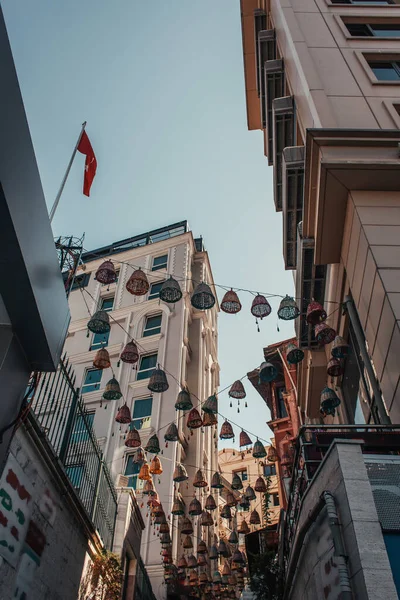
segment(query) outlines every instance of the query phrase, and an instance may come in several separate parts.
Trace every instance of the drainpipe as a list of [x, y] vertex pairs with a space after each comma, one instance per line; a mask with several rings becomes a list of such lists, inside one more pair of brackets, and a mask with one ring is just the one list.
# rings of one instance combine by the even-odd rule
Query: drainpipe
[[381, 424], [387, 425], [391, 425], [391, 420], [387, 413], [372, 365], [371, 360], [367, 352], [365, 337], [352, 298], [349, 296], [345, 296], [344, 305], [348, 312], [350, 319], [365, 367], [369, 378], [373, 393], [374, 398], [378, 411]]
[[321, 495], [318, 502], [310, 512], [298, 534], [294, 550], [286, 577], [285, 591], [283, 600], [289, 600], [289, 596], [294, 578], [299, 567], [299, 558], [304, 546], [304, 540], [310, 528], [315, 522], [325, 505], [327, 508], [329, 525], [332, 535], [334, 547], [334, 555], [337, 559], [341, 591], [340, 600], [353, 600], [350, 583], [347, 562], [347, 557], [342, 539], [337, 511], [333, 494], [328, 491], [324, 491]]

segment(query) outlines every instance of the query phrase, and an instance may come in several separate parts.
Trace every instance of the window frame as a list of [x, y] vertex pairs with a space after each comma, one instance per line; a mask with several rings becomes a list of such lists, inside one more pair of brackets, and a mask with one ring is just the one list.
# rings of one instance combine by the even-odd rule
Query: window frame
[[[67, 476], [71, 484], [78, 494], [81, 489], [85, 471], [85, 463], [74, 463], [66, 466], [65, 468]], [[74, 484], [74, 477], [71, 476], [71, 471], [78, 468], [78, 475], [77, 480]]]
[[[99, 310], [102, 310], [106, 312], [111, 312], [114, 310], [115, 296], [114, 294], [112, 295], [102, 297], [100, 302], [100, 306]], [[104, 302], [109, 300], [111, 299], [112, 301], [112, 307], [110, 308], [105, 308], [104, 306]]]
[[91, 272], [86, 272], [75, 275], [75, 277], [73, 283], [70, 289], [71, 292], [83, 288], [87, 287], [89, 283], [91, 275]]
[[[240, 478], [242, 482], [248, 481], [248, 471], [246, 467], [233, 471], [233, 475], [237, 474]], [[243, 477], [243, 474], [245, 474], [245, 477]]]
[[[109, 331], [101, 334], [97, 333], [93, 333], [91, 340], [89, 351], [98, 350], [102, 348], [104, 348], [108, 346], [110, 334], [110, 329]], [[104, 338], [103, 340], [96, 342], [93, 341], [96, 339], [96, 336], [100, 336]]]
[[[90, 439], [90, 435], [88, 429], [84, 424], [84, 419], [85, 417], [89, 419], [89, 427], [93, 427], [96, 410], [95, 409], [86, 412], [85, 414], [80, 414], [76, 416], [75, 422], [72, 431], [70, 439], [71, 443], [78, 444], [86, 441]], [[78, 424], [83, 423], [80, 429], [77, 429]]]
[[[393, 39], [400, 39], [400, 23], [384, 23], [358, 22], [350, 22], [346, 19], [344, 22], [345, 27], [351, 38], [366, 38]], [[358, 26], [366, 28], [368, 35], [352, 34], [348, 26]], [[374, 27], [387, 27], [387, 31], [391, 30], [395, 32], [394, 26], [398, 26], [397, 35], [393, 35], [389, 36], [385, 35], [379, 35], [379, 31], [383, 31], [386, 29], [374, 29]]]
[[160, 285], [160, 289], [161, 289], [161, 285], [166, 281], [164, 280], [160, 280], [151, 283], [150, 286], [148, 294], [148, 300], [158, 299], [160, 290], [155, 294], [157, 295], [152, 295], [152, 288], [157, 285]]
[[[276, 476], [276, 468], [275, 464], [264, 464], [263, 469], [263, 473], [264, 477], [269, 477]], [[268, 473], [266, 473], [266, 469], [268, 469], [271, 471]]]
[[[142, 381], [150, 378], [152, 374], [153, 371], [157, 368], [158, 356], [158, 352], [150, 352], [152, 353], [145, 354], [140, 357], [139, 365], [136, 376], [136, 380], [138, 381]], [[142, 361], [148, 357], [152, 357], [150, 356], [154, 356], [156, 357], [155, 364], [154, 366], [144, 370], [141, 369]], [[149, 373], [149, 375], [144, 377], [139, 377], [140, 373], [144, 372]]]
[[329, 4], [336, 6], [369, 6], [373, 7], [382, 6], [396, 6], [399, 4], [393, 0], [388, 0], [384, 2], [377, 0], [364, 0], [359, 2], [355, 2], [351, 0], [346, 1], [344, 0], [340, 0], [338, 3], [333, 0], [329, 0]]
[[[133, 463], [133, 453], [128, 453], [124, 456], [126, 456], [126, 460], [124, 470], [124, 474], [128, 479], [128, 483], [127, 487], [137, 490], [142, 489], [144, 482], [138, 479], [138, 475], [140, 471], [140, 467], [137, 463]], [[133, 470], [137, 469], [137, 473], [130, 475], [126, 475], [126, 472], [129, 466], [131, 460], [132, 462], [132, 468]]]
[[[153, 404], [153, 400], [152, 396], [145, 396], [147, 397], [135, 398], [134, 403], [132, 409], [132, 419], [129, 425], [131, 431], [134, 427], [138, 430], [150, 428], [151, 424], [152, 412]], [[150, 411], [148, 415], [147, 414], [139, 417], [134, 416], [135, 412], [135, 408], [138, 402], [142, 402], [143, 401], [150, 401]], [[148, 421], [144, 420], [148, 419]]]
[[[150, 337], [154, 335], [158, 335], [161, 333], [162, 321], [162, 313], [156, 313], [158, 314], [146, 315], [146, 316], [144, 320], [144, 324], [143, 328], [142, 337]], [[154, 327], [147, 329], [147, 325], [148, 321], [158, 317], [160, 318], [160, 324], [155, 327]], [[159, 330], [152, 333], [148, 333], [153, 331], [154, 330]]]
[[[367, 61], [370, 69], [376, 79], [380, 83], [385, 83], [400, 84], [400, 55], [398, 60], [393, 60], [389, 59], [385, 60], [373, 60]], [[399, 79], [379, 79], [374, 69], [373, 65], [386, 64], [391, 65], [392, 69], [397, 75]]]
[[[103, 371], [101, 369], [97, 369], [94, 367], [87, 367], [85, 370], [82, 382], [81, 391], [80, 389], [81, 394], [90, 393], [95, 391], [99, 391], [100, 387], [102, 376]], [[94, 384], [89, 384], [91, 383], [86, 384], [86, 379], [89, 372], [100, 372], [100, 378], [98, 382]], [[85, 386], [89, 387], [90, 386], [98, 386], [94, 388], [96, 389], [85, 390]]]
[[[152, 262], [152, 266], [151, 271], [154, 272], [159, 271], [157, 270], [167, 269], [168, 265], [168, 261], [169, 257], [168, 252], [165, 254], [161, 254], [153, 257]], [[158, 259], [164, 258], [165, 256], [165, 265], [164, 262], [159, 264], [160, 265], [155, 265], [155, 261]]]

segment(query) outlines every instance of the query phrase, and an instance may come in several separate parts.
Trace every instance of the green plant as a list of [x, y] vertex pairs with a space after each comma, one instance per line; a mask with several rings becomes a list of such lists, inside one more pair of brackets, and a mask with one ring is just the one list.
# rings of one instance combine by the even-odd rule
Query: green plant
[[282, 596], [280, 589], [279, 567], [276, 561], [276, 554], [272, 551], [267, 551], [258, 555], [252, 555], [253, 560], [250, 584], [250, 590], [254, 593], [256, 600], [281, 600]]
[[92, 560], [81, 582], [80, 589], [79, 600], [86, 600], [87, 596], [94, 600], [119, 600], [121, 596], [123, 575], [120, 563], [120, 560], [118, 556], [107, 551], [103, 550], [101, 554], [96, 555]]
[[266, 491], [263, 496], [262, 506], [262, 510], [264, 522], [264, 525], [267, 525], [271, 523], [270, 510], [270, 493], [271, 481], [270, 477], [266, 477]]

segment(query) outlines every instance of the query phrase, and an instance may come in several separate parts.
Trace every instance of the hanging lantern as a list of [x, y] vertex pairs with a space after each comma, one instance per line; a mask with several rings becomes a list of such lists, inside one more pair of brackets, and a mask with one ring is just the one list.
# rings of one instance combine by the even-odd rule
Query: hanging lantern
[[158, 454], [160, 451], [160, 447], [158, 438], [156, 434], [154, 434], [154, 435], [150, 437], [145, 447], [145, 451], [154, 454]]
[[244, 510], [249, 510], [250, 506], [250, 502], [245, 493], [241, 495], [239, 502], [239, 506]]
[[229, 576], [231, 574], [231, 570], [228, 562], [226, 560], [223, 567], [222, 574], [224, 576]]
[[203, 423], [202, 419], [197, 409], [193, 408], [189, 413], [187, 421], [187, 427], [190, 429], [197, 429], [201, 427]]
[[140, 469], [138, 476], [139, 479], [144, 481], [148, 481], [151, 480], [151, 474], [150, 476], [149, 466], [147, 463], [143, 463], [143, 464]]
[[334, 358], [330, 358], [332, 359], [328, 362], [327, 369], [327, 374], [332, 377], [338, 377], [343, 374], [343, 370], [342, 365], [339, 359]]
[[[132, 463], [140, 465], [144, 462], [145, 458], [143, 449], [140, 447], [138, 447], [133, 455]], [[127, 437], [129, 437], [129, 432]], [[126, 441], [125, 444], [126, 446]]]
[[254, 458], [258, 459], [267, 456], [267, 453], [263, 444], [257, 439], [255, 443], [254, 444], [252, 454]]
[[182, 297], [182, 292], [179, 284], [171, 275], [162, 285], [159, 294], [160, 299], [167, 303], [175, 303], [179, 301]]
[[255, 485], [255, 491], [258, 492], [265, 493], [267, 490], [266, 485], [264, 480], [261, 476], [257, 478]]
[[106, 260], [99, 266], [96, 272], [95, 277], [96, 280], [105, 285], [108, 285], [113, 283], [116, 281], [117, 277], [114, 265], [111, 260]]
[[206, 543], [202, 540], [200, 540], [197, 547], [197, 553], [199, 554], [203, 554], [208, 552]]
[[222, 518], [228, 519], [230, 519], [232, 518], [231, 511], [229, 506], [225, 505], [221, 510], [220, 515]]
[[230, 535], [228, 540], [230, 544], [237, 544], [238, 542], [238, 538], [237, 534], [235, 530], [232, 530], [231, 534]]
[[109, 368], [111, 366], [110, 357], [108, 351], [104, 348], [102, 348], [97, 351], [93, 361], [93, 366], [98, 369], [102, 369], [101, 370]]
[[304, 352], [293, 343], [289, 343], [287, 346], [286, 351], [286, 358], [288, 363], [292, 365], [300, 363], [304, 358]]
[[326, 320], [327, 314], [325, 310], [321, 304], [315, 301], [311, 301], [308, 305], [306, 313], [306, 319], [307, 323], [314, 326]]
[[207, 498], [205, 504], [205, 508], [210, 511], [212, 511], [216, 509], [216, 503], [214, 497], [210, 494]]
[[278, 375], [278, 371], [276, 367], [276, 366], [269, 362], [264, 362], [260, 365], [259, 372], [259, 383], [267, 383], [272, 381], [276, 379]]
[[243, 385], [241, 381], [237, 379], [232, 385], [228, 393], [229, 396], [236, 399], [243, 399], [246, 397], [246, 393]]
[[[170, 529], [168, 524], [166, 520], [165, 519], [161, 525], [159, 530], [160, 534], [170, 534]], [[146, 487], [146, 485], [151, 482], [146, 482], [145, 485]]]
[[[256, 495], [254, 489], [249, 485], [248, 485], [245, 491], [245, 495], [248, 500], [251, 501], [252, 501], [256, 499]], [[260, 478], [261, 480], [263, 479], [260, 477], [259, 477], [256, 482], [256, 487], [258, 482]], [[257, 488], [256, 491], [258, 491]]]
[[133, 426], [133, 429], [129, 431], [126, 437], [125, 442], [125, 446], [132, 448], [137, 448], [141, 446], [141, 441], [140, 436], [138, 431]]
[[173, 481], [179, 483], [184, 481], [188, 479], [188, 476], [185, 468], [182, 464], [178, 463], [177, 463], [174, 470], [173, 477]]
[[103, 394], [103, 398], [110, 401], [113, 400], [118, 400], [122, 397], [122, 393], [118, 382], [113, 376], [112, 380], [111, 378], [106, 385], [105, 390]]
[[[234, 586], [236, 586], [237, 582], [236, 574], [232, 573], [231, 574], [229, 577], [229, 582], [228, 580], [229, 585]], [[236, 599], [236, 596], [235, 597]]]
[[194, 516], [201, 515], [202, 513], [202, 508], [201, 504], [197, 498], [194, 498], [190, 503], [189, 507], [189, 511], [188, 511], [190, 516]]
[[332, 345], [331, 352], [333, 357], [338, 359], [342, 359], [347, 357], [350, 351], [350, 347], [342, 336], [337, 335], [334, 340]]
[[242, 306], [236, 293], [232, 289], [226, 292], [221, 302], [220, 308], [223, 312], [231, 314], [236, 314], [241, 310]]
[[175, 409], [178, 410], [182, 410], [184, 411], [189, 410], [193, 408], [193, 405], [188, 390], [184, 389], [183, 389], [179, 392], [175, 405]]
[[217, 547], [217, 550], [218, 554], [224, 557], [227, 557], [229, 553], [228, 552], [227, 546], [224, 540], [222, 539], [221, 539]]
[[273, 445], [270, 445], [268, 448], [267, 459], [268, 462], [277, 462], [279, 457], [278, 456], [276, 449]]
[[[193, 543], [191, 538], [190, 535], [186, 535], [186, 536], [183, 541], [182, 545], [184, 549], [189, 549], [193, 548]], [[193, 530], [192, 531], [193, 533]]]
[[129, 278], [126, 284], [127, 291], [133, 295], [138, 296], [143, 296], [148, 292], [149, 288], [149, 283], [146, 275], [140, 268], [134, 271]]
[[217, 416], [215, 414], [211, 413], [204, 413], [203, 420], [203, 425], [204, 427], [216, 425], [218, 424]]
[[204, 572], [202, 572], [199, 577], [199, 585], [205, 586], [208, 582], [208, 577], [206, 573]]
[[116, 416], [115, 421], [122, 424], [129, 424], [131, 421], [131, 413], [129, 408], [125, 403], [121, 408], [120, 407]]
[[184, 517], [181, 527], [181, 532], [182, 534], [191, 535], [193, 534], [193, 527], [191, 521], [186, 517]]
[[161, 462], [158, 456], [154, 456], [152, 460], [150, 466], [150, 473], [154, 475], [158, 475], [162, 474], [163, 470]]
[[220, 474], [217, 472], [215, 472], [212, 477], [211, 482], [211, 488], [216, 489], [222, 489], [224, 486], [222, 482]]
[[185, 556], [186, 555], [182, 555], [180, 559], [178, 560], [177, 567], [181, 569], [187, 568], [187, 562]]
[[296, 319], [300, 315], [300, 311], [295, 302], [293, 298], [287, 295], [282, 300], [278, 309], [277, 313], [279, 318], [286, 321]]
[[179, 441], [179, 434], [178, 429], [175, 423], [171, 423], [168, 427], [166, 432], [164, 435], [164, 440], [167, 441], [176, 442], [174, 441]]
[[222, 582], [221, 573], [217, 570], [216, 569], [212, 577], [213, 583], [218, 584]]
[[199, 469], [196, 473], [194, 478], [193, 485], [194, 487], [201, 488], [206, 487], [209, 485], [208, 484], [204, 477], [203, 473], [201, 469]]
[[149, 380], [148, 386], [147, 386], [149, 390], [155, 393], [160, 393], [164, 392], [168, 390], [169, 386], [165, 372], [161, 369], [158, 368], [153, 371], [151, 376]]
[[198, 284], [193, 293], [191, 299], [191, 303], [193, 307], [199, 310], [203, 310], [210, 309], [214, 306], [215, 302], [215, 298], [210, 287], [206, 283], [202, 282], [203, 283]]
[[162, 516], [165, 518], [164, 510], [163, 509], [161, 504], [158, 500], [158, 497], [157, 497], [153, 499], [152, 504], [152, 512], [153, 516]]
[[200, 522], [201, 526], [208, 526], [206, 527], [213, 526], [213, 523], [214, 525], [213, 519], [210, 513], [206, 511], [203, 511], [201, 517]]
[[262, 319], [270, 315], [272, 309], [267, 299], [262, 295], [258, 294], [254, 299], [252, 303], [251, 309], [251, 313], [254, 317]]
[[183, 516], [185, 514], [185, 510], [184, 505], [181, 499], [177, 497], [174, 500], [174, 502], [171, 510], [171, 514], [179, 516]]
[[225, 421], [222, 425], [219, 437], [221, 438], [219, 439], [232, 439], [234, 438], [234, 434], [232, 426], [226, 419]]
[[234, 473], [233, 476], [231, 485], [232, 489], [237, 490], [242, 489], [243, 487], [242, 479], [241, 478], [238, 474], [239, 473]]
[[214, 560], [218, 559], [218, 553], [217, 548], [215, 545], [211, 545], [210, 549], [209, 550], [209, 558], [210, 560]]
[[120, 356], [121, 361], [125, 363], [131, 364], [135, 364], [138, 360], [139, 358], [139, 354], [135, 341], [131, 341], [126, 344], [126, 345]]
[[108, 312], [102, 310], [98, 310], [100, 311], [95, 312], [89, 321], [87, 327], [90, 331], [94, 333], [101, 334], [108, 333], [110, 330], [110, 325]]
[[250, 531], [250, 529], [245, 519], [243, 519], [238, 529], [238, 533], [243, 534], [248, 534]]
[[[244, 563], [244, 559], [242, 554], [239, 549], [236, 549], [233, 554], [232, 558], [232, 562], [234, 562], [238, 564], [242, 564]], [[255, 510], [254, 512], [256, 512]]]
[[196, 557], [192, 554], [190, 554], [187, 558], [187, 567], [192, 569], [197, 568], [197, 561]]
[[249, 436], [246, 432], [242, 430], [240, 434], [239, 441], [239, 446], [241, 447], [248, 446], [252, 444], [252, 442]]
[[173, 570], [173, 565], [167, 565], [164, 572], [164, 580], [166, 583], [170, 583], [175, 580], [176, 580], [177, 576], [177, 575], [174, 569]]
[[342, 403], [334, 390], [328, 387], [325, 387], [322, 392], [321, 395], [320, 410], [324, 416], [329, 415], [335, 416], [336, 412], [336, 408]]
[[260, 516], [257, 510], [253, 510], [250, 515], [250, 524], [254, 525], [258, 525], [261, 523]]
[[[154, 485], [152, 480], [147, 480], [144, 485], [143, 488], [142, 493], [146, 495], [154, 495], [155, 493]], [[161, 533], [161, 529], [160, 527], [160, 531]]]
[[228, 492], [226, 498], [226, 506], [230, 507], [234, 507], [237, 506], [238, 503], [234, 495], [230, 492]]
[[[198, 575], [194, 571], [190, 573], [189, 580], [189, 586], [194, 587], [196, 587], [198, 584]], [[197, 567], [197, 564], [196, 565]]]
[[214, 393], [205, 401], [202, 407], [202, 410], [206, 413], [212, 414], [216, 414], [218, 411], [218, 402], [217, 397]]
[[330, 343], [335, 339], [336, 335], [335, 330], [325, 323], [321, 323], [315, 326], [315, 336], [320, 346], [326, 345]]

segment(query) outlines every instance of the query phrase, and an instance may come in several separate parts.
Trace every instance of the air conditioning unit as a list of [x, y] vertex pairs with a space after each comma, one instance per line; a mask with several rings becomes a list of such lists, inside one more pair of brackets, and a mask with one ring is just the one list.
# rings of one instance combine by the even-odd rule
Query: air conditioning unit
[[128, 487], [129, 479], [130, 478], [124, 475], [120, 474], [117, 477], [116, 483], [116, 487]]

